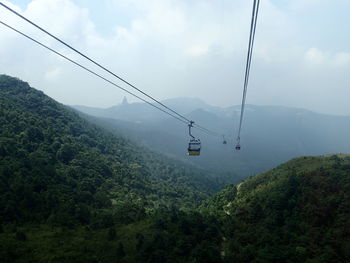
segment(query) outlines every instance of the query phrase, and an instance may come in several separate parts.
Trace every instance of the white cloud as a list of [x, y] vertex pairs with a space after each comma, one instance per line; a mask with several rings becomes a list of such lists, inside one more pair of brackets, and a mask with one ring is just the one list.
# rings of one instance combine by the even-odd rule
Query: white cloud
[[332, 61], [333, 66], [338, 67], [350, 67], [350, 52], [338, 52], [340, 53], [336, 53], [333, 58]]
[[319, 5], [329, 0], [289, 0], [289, 7], [292, 9], [302, 9], [311, 8], [315, 6], [315, 5]]
[[332, 53], [328, 51], [323, 51], [317, 48], [311, 48], [307, 50], [306, 51], [304, 56], [305, 62], [306, 62], [308, 66], [314, 67], [315, 66], [327, 68], [330, 67], [342, 68], [350, 66], [350, 53], [348, 52], [338, 52]]
[[193, 46], [189, 48], [186, 51], [186, 55], [193, 57], [196, 57], [201, 56], [207, 54], [208, 50], [208, 47], [202, 46]]
[[320, 65], [324, 63], [328, 60], [329, 56], [329, 54], [320, 50], [316, 48], [311, 48], [307, 50], [306, 51], [304, 57], [307, 63], [311, 65]]
[[23, 14], [35, 22], [46, 27], [49, 31], [58, 36], [75, 43], [84, 42], [88, 35], [95, 34], [94, 29], [94, 25], [89, 18], [89, 13], [88, 9], [79, 7], [70, 0], [33, 0], [27, 7], [27, 8]]
[[57, 78], [59, 78], [61, 76], [62, 70], [61, 68], [55, 68], [51, 70], [48, 70], [45, 74], [45, 79], [49, 80], [49, 81], [53, 80], [57, 80]]

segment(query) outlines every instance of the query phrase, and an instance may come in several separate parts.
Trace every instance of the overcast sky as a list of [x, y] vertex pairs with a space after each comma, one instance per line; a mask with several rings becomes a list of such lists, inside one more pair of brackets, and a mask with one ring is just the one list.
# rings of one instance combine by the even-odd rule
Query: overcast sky
[[[240, 104], [241, 99], [252, 2], [247, 0], [58, 0], [13, 0], [4, 2], [124, 78], [151, 95], [159, 99], [178, 97], [197, 97], [212, 105], [227, 106]], [[350, 115], [350, 29], [350, 0], [261, 0], [247, 99], [247, 104], [280, 105], [304, 108], [323, 113]], [[106, 107], [120, 103], [125, 94], [115, 88], [0, 25], [0, 73], [19, 77], [64, 104]], [[0, 6], [0, 19], [91, 68], [98, 70], [86, 61], [7, 11]], [[127, 95], [128, 101], [135, 101], [131, 96]]]

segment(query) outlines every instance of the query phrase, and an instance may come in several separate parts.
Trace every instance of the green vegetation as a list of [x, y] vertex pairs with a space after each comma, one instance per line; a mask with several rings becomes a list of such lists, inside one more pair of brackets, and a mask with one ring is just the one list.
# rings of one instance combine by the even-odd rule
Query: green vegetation
[[[207, 173], [161, 156], [139, 147], [126, 140], [108, 133], [80, 118], [77, 114], [21, 81], [7, 76], [0, 76], [0, 223], [1, 227], [0, 240], [0, 257], [8, 262], [48, 262], [86, 262], [86, 255], [95, 255], [99, 262], [111, 262], [112, 254], [117, 253], [120, 258], [128, 258], [128, 253], [131, 249], [129, 243], [133, 238], [134, 227], [141, 228], [141, 234], [152, 228], [154, 212], [164, 207], [170, 207], [179, 214], [181, 210], [192, 210], [203, 200], [220, 187], [213, 177]], [[149, 230], [153, 235], [157, 232]], [[143, 242], [148, 245], [148, 239]]]
[[319, 157], [303, 157], [293, 160], [267, 172], [250, 178], [237, 185], [231, 185], [210, 197], [220, 186], [216, 178], [206, 172], [151, 152], [115, 135], [109, 133], [81, 118], [73, 111], [58, 103], [21, 81], [7, 76], [0, 76], [0, 259], [3, 263], [17, 262], [80, 262], [84, 263], [103, 262], [244, 262], [300, 262], [314, 263], [329, 262], [350, 262], [350, 155], [334, 155]]
[[[6, 200], [6, 204], [0, 204], [2, 212], [1, 221], [46, 220], [68, 222], [77, 220], [82, 222], [91, 217], [90, 208], [101, 209], [113, 207], [119, 211], [133, 209], [138, 210], [141, 206], [150, 209], [163, 205], [174, 205], [179, 208], [193, 208], [219, 187], [211, 176], [206, 173], [155, 154], [145, 149], [138, 147], [123, 139], [109, 134], [79, 118], [76, 114], [38, 91], [31, 88], [25, 83], [13, 78], [2, 76], [0, 80], [0, 130], [1, 186], [1, 200]], [[61, 215], [65, 214], [65, 218], [56, 217], [57, 213]]]
[[70, 227], [58, 226], [52, 226], [48, 224], [33, 225], [27, 224], [19, 226], [12, 224], [7, 224], [0, 235], [0, 257], [4, 263], [11, 262], [79, 262], [83, 263], [98, 262], [197, 262], [221, 262], [219, 250], [220, 239], [219, 232], [214, 219], [205, 217], [198, 213], [187, 213], [174, 209], [172, 210], [164, 210], [139, 221], [127, 224], [117, 224], [104, 228], [95, 228], [91, 225]]
[[207, 202], [202, 210], [209, 211], [222, 219], [224, 229], [226, 258], [230, 262], [350, 262], [350, 155], [332, 155], [321, 157], [302, 157], [286, 163], [268, 172], [250, 178], [237, 186], [230, 186]]

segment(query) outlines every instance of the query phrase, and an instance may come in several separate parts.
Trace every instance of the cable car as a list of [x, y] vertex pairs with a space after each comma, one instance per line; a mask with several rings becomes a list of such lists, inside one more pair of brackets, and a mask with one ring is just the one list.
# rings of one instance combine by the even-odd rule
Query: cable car
[[189, 142], [188, 149], [188, 155], [191, 156], [198, 156], [200, 155], [201, 145], [200, 139], [196, 139], [191, 133], [191, 129], [193, 126], [194, 121], [190, 121], [190, 124], [188, 124], [189, 130], [189, 134], [191, 138]]
[[191, 138], [189, 143], [188, 150], [188, 155], [192, 156], [196, 156], [200, 155], [201, 143], [199, 139]]
[[238, 143], [235, 147], [236, 150], [240, 150], [241, 148], [240, 144]]

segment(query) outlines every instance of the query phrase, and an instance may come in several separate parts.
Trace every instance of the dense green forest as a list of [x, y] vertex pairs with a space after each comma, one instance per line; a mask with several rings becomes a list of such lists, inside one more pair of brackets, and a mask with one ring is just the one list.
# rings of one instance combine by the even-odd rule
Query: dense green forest
[[334, 155], [319, 157], [302, 157], [291, 161], [260, 175], [250, 177], [238, 185], [230, 185], [219, 191], [223, 185], [213, 174], [152, 152], [86, 121], [68, 108], [56, 102], [18, 79], [2, 75], [0, 81], [0, 260], [5, 263], [16, 262], [190, 262], [350, 262], [350, 155]]
[[[108, 246], [118, 246], [118, 241], [106, 244], [100, 242], [101, 236], [110, 231], [111, 239], [115, 240], [115, 227], [120, 226], [117, 230], [138, 234], [137, 229], [152, 228], [154, 222], [149, 218], [157, 211], [169, 207], [178, 214], [181, 210], [190, 211], [220, 187], [216, 179], [211, 175], [198, 169], [167, 158], [136, 146], [130, 142], [106, 132], [80, 118], [77, 114], [21, 81], [7, 76], [0, 76], [0, 221], [2, 226], [0, 258], [9, 258], [8, 263], [16, 256], [28, 263], [29, 254], [33, 254], [33, 262], [39, 262], [41, 256], [46, 259], [41, 262], [46, 262], [53, 249], [61, 244], [67, 245], [68, 256], [79, 262], [89, 262], [84, 258], [80, 258], [79, 254], [88, 256], [104, 254], [103, 250], [114, 250]], [[59, 253], [65, 254], [64, 246], [52, 253], [53, 262], [68, 262]], [[16, 238], [32, 241], [19, 244], [11, 239], [8, 231], [14, 232]], [[87, 239], [91, 243], [92, 253], [83, 252], [86, 244], [82, 241]], [[31, 253], [35, 246], [48, 244], [48, 252], [42, 248], [35, 253]], [[122, 227], [136, 222], [138, 225], [126, 229]], [[121, 244], [125, 250], [130, 250], [129, 246]], [[132, 238], [125, 236], [126, 243]], [[156, 231], [152, 231], [152, 235], [156, 235]], [[34, 257], [38, 252], [40, 257]], [[98, 253], [95, 249], [102, 249]], [[69, 256], [72, 252], [75, 256]]]
[[[22, 200], [40, 201], [48, 207], [38, 206], [42, 211], [31, 210], [31, 215], [35, 211], [42, 217], [41, 212], [46, 213], [51, 212], [53, 204], [60, 206], [62, 200], [67, 206], [72, 200], [84, 203], [90, 199], [90, 205], [110, 206], [110, 202], [118, 204], [125, 202], [134, 202], [150, 208], [162, 205], [174, 205], [181, 208], [195, 207], [198, 203], [220, 187], [215, 178], [204, 171], [166, 158], [139, 147], [120, 137], [116, 137], [85, 121], [64, 106], [54, 101], [42, 93], [31, 88], [26, 83], [3, 75], [0, 79], [1, 127], [0, 140], [1, 172], [4, 177], [4, 184], [14, 191], [1, 191], [9, 199], [17, 199], [20, 192]], [[20, 218], [26, 215], [21, 214], [22, 207], [17, 207], [10, 208], [13, 220], [16, 214]], [[63, 199], [56, 196], [55, 191], [60, 188], [61, 193], [68, 195]], [[16, 185], [16, 189], [12, 189], [11, 184]], [[53, 185], [54, 189], [49, 188]]]
[[254, 176], [235, 186], [230, 186], [217, 194], [203, 205], [203, 211], [210, 213], [221, 220], [224, 231], [226, 259], [230, 262], [350, 262], [350, 155], [331, 155], [322, 157], [302, 157], [288, 162], [260, 175]]

